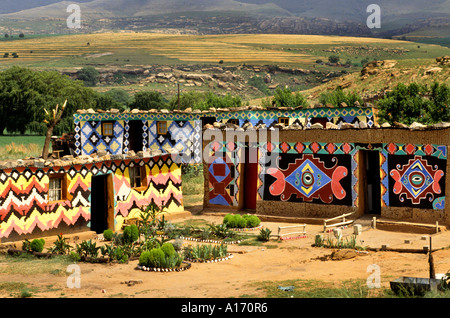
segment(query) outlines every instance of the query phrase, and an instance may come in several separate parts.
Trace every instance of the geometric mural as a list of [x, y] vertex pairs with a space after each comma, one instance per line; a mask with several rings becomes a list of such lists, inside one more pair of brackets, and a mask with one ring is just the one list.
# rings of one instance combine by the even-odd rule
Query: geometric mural
[[295, 202], [299, 202], [330, 203], [338, 205], [352, 205], [352, 196], [351, 155], [293, 154], [285, 153], [280, 155], [278, 162], [277, 167], [268, 167], [264, 176], [264, 182], [265, 186], [263, 194], [264, 200], [277, 200]]
[[[116, 229], [120, 229], [125, 217], [135, 214], [140, 206], [154, 202], [160, 206], [164, 206], [166, 212], [183, 211], [183, 205], [181, 187], [181, 170], [177, 164], [173, 162], [169, 155], [151, 158], [105, 161], [75, 165], [39, 168], [35, 167], [17, 167], [13, 169], [0, 170], [0, 237], [7, 237], [13, 232], [22, 235], [30, 234], [37, 230], [44, 231], [58, 228], [62, 224], [68, 225], [83, 224], [89, 227], [91, 216], [91, 179], [95, 175], [113, 174], [115, 210], [114, 220]], [[147, 187], [136, 190], [130, 187], [129, 168], [138, 165], [145, 167], [147, 179]], [[57, 201], [50, 201], [49, 191], [50, 177], [57, 174], [63, 177], [66, 183], [64, 197]]]
[[444, 203], [445, 183], [444, 173], [446, 166], [446, 160], [442, 160], [432, 156], [388, 155], [389, 182], [389, 189], [391, 189], [389, 196], [389, 206], [407, 206], [425, 208], [443, 208]]
[[215, 141], [210, 144], [210, 155], [211, 161], [207, 167], [209, 174], [209, 188], [208, 199], [210, 204], [228, 206], [238, 206], [239, 180], [240, 160], [239, 155], [241, 147], [236, 143], [231, 142], [225, 145]]

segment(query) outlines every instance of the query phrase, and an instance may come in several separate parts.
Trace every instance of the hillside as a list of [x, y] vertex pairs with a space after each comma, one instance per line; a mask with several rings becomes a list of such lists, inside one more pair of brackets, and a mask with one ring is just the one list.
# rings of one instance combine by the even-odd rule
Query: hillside
[[[306, 35], [257, 34], [215, 35], [170, 35], [162, 33], [136, 32], [117, 32], [111, 33], [81, 34], [0, 40], [3, 52], [9, 54], [0, 59], [0, 70], [16, 65], [38, 69], [53, 69], [75, 78], [79, 69], [90, 65], [100, 71], [100, 82], [96, 89], [104, 91], [114, 88], [121, 88], [133, 93], [140, 90], [156, 90], [169, 98], [176, 95], [179, 83], [183, 92], [194, 91], [203, 92], [212, 91], [218, 94], [228, 93], [241, 96], [245, 101], [272, 95], [276, 88], [288, 86], [294, 91], [311, 90], [312, 99], [318, 96], [315, 92], [336, 86], [341, 82], [351, 82], [348, 89], [357, 89], [364, 93], [375, 92], [382, 89], [386, 83], [406, 82], [414, 78], [422, 78], [424, 69], [433, 65], [437, 56], [450, 55], [450, 49], [435, 45], [418, 44], [406, 41], [371, 38]], [[362, 80], [359, 75], [363, 64], [375, 60], [397, 60], [397, 64], [390, 69], [380, 69], [380, 76]], [[427, 77], [440, 76], [440, 81], [448, 81], [448, 66], [445, 70]], [[339, 63], [327, 63], [331, 55], [339, 56]], [[12, 58], [14, 52], [18, 58]]]
[[[411, 60], [395, 60], [373, 61], [368, 66], [361, 68], [361, 71], [334, 78], [327, 82], [302, 92], [313, 105], [318, 102], [320, 94], [325, 93], [340, 88], [347, 92], [355, 92], [359, 94], [368, 102], [373, 102], [384, 96], [385, 92], [391, 90], [400, 83], [407, 85], [414, 82], [430, 86], [435, 82], [450, 84], [450, 57], [447, 55], [447, 60], [443, 61], [439, 58], [435, 59]], [[254, 103], [260, 103], [257, 99]]]
[[[433, 29], [432, 43], [448, 43], [448, 30], [450, 22], [450, 0], [432, 0], [428, 1], [412, 0], [407, 2], [400, 0], [381, 0], [376, 2], [381, 7], [382, 29], [371, 29], [367, 27], [366, 20], [369, 14], [365, 9], [374, 1], [366, 0], [241, 0], [89, 0], [71, 1], [41, 0], [26, 0], [19, 3], [8, 0], [4, 0], [0, 9], [0, 32], [5, 31], [12, 33], [26, 32], [32, 34], [71, 33], [75, 32], [82, 33], [112, 30], [156, 30], [160, 32], [181, 33], [208, 34], [266, 33], [364, 36], [386, 37], [403, 36], [413, 32], [424, 32]], [[68, 30], [65, 24], [68, 16], [67, 6], [78, 2], [82, 10], [83, 29]]]

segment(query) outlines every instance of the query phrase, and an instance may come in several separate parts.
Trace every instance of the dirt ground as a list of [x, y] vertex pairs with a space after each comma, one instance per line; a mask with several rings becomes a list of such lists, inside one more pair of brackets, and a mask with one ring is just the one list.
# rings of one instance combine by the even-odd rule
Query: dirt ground
[[[260, 289], [261, 282], [268, 281], [281, 282], [293, 279], [316, 280], [336, 283], [351, 279], [366, 279], [372, 274], [371, 265], [376, 264], [380, 268], [381, 286], [389, 288], [389, 281], [402, 276], [421, 277], [429, 278], [429, 267], [427, 254], [372, 250], [349, 259], [333, 260], [329, 258], [333, 250], [329, 249], [312, 247], [315, 235], [322, 232], [322, 226], [307, 224], [307, 238], [278, 241], [271, 241], [262, 246], [246, 246], [230, 245], [228, 251], [234, 255], [231, 259], [215, 263], [193, 263], [190, 269], [182, 272], [147, 272], [136, 269], [139, 260], [132, 260], [127, 264], [99, 264], [79, 263], [81, 283], [80, 288], [67, 288], [68, 276], [47, 274], [43, 275], [12, 275], [0, 274], [0, 282], [25, 282], [38, 288], [39, 292], [32, 296], [40, 298], [107, 298], [111, 297], [130, 298], [221, 298], [250, 296], [256, 298], [265, 297], [264, 291]], [[406, 249], [416, 248], [421, 249], [430, 243], [423, 239], [430, 235], [377, 230], [365, 225], [362, 232], [357, 238], [360, 245], [379, 249], [384, 243], [393, 248]], [[437, 234], [432, 234], [433, 250], [438, 248], [433, 254], [436, 274], [443, 274], [450, 270], [450, 248], [441, 249], [450, 246], [450, 231], [445, 230]], [[191, 215], [193, 216], [172, 220], [176, 222], [189, 218], [200, 218], [212, 223], [221, 223], [223, 216], [203, 215]], [[277, 232], [278, 226], [293, 225], [276, 222], [262, 222], [263, 226], [271, 229], [273, 234]], [[343, 229], [344, 236], [353, 234], [353, 228]], [[11, 297], [7, 291], [2, 290], [0, 297]], [[130, 286], [124, 283], [131, 280], [141, 282]], [[184, 244], [197, 244], [186, 240]]]

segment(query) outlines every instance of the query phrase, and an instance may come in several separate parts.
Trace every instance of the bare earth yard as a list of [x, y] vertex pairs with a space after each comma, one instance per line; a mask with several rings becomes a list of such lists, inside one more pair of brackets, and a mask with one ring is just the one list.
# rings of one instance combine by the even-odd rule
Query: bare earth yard
[[[380, 268], [381, 287], [389, 288], [389, 281], [402, 276], [420, 277], [429, 278], [428, 254], [381, 251], [370, 251], [349, 259], [333, 260], [329, 257], [334, 250], [312, 247], [315, 235], [321, 233], [322, 225], [307, 225], [307, 238], [278, 241], [272, 240], [260, 246], [246, 246], [230, 245], [228, 251], [234, 255], [231, 259], [215, 263], [193, 263], [191, 268], [182, 272], [147, 272], [135, 269], [139, 260], [133, 260], [126, 264], [101, 264], [79, 263], [81, 271], [81, 288], [67, 288], [68, 275], [40, 274], [5, 274], [2, 268], [12, 265], [0, 262], [0, 284], [7, 282], [24, 282], [29, 286], [35, 287], [38, 292], [32, 294], [36, 298], [108, 298], [112, 297], [125, 298], [194, 298], [267, 297], [265, 290], [261, 288], [263, 282], [271, 281], [276, 282], [281, 286], [289, 280], [318, 280], [333, 285], [349, 280], [361, 279], [365, 282], [372, 273], [370, 265], [375, 264]], [[358, 236], [358, 244], [378, 249], [383, 243], [395, 248], [422, 248], [429, 243], [423, 239], [424, 234], [405, 233], [377, 230], [365, 226], [362, 233]], [[447, 273], [450, 269], [450, 230], [433, 235], [433, 249], [440, 249], [433, 253], [436, 273]], [[194, 215], [188, 218], [201, 218], [210, 222], [221, 223], [223, 216]], [[262, 222], [263, 226], [271, 229], [275, 234], [282, 223]], [[0, 297], [4, 298], [13, 297], [7, 289], [0, 289]], [[344, 229], [344, 234], [352, 234], [353, 228]], [[131, 280], [140, 282], [130, 286], [125, 283]], [[375, 287], [369, 291], [369, 295], [378, 293]], [[186, 240], [184, 244], [197, 244]], [[183, 221], [177, 218], [174, 222]]]

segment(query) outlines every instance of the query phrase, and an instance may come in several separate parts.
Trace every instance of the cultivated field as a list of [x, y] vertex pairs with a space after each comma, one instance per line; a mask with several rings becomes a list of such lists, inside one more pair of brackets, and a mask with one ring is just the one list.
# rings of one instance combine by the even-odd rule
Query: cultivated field
[[[240, 35], [210, 35], [204, 36], [182, 35], [172, 35], [153, 33], [139, 33], [124, 32], [120, 33], [106, 33], [25, 38], [0, 42], [3, 53], [9, 53], [9, 58], [0, 58], [0, 69], [16, 64], [38, 67], [81, 67], [85, 65], [104, 67], [142, 66], [156, 64], [185, 64], [208, 63], [231, 63], [296, 65], [300, 67], [312, 66], [317, 59], [327, 60], [328, 56], [335, 54], [332, 49], [337, 47], [342, 61], [349, 59], [359, 63], [361, 59], [428, 59], [447, 54], [449, 49], [440, 46], [385, 39], [300, 35], [266, 35], [262, 34]], [[20, 58], [13, 59], [10, 54], [16, 52]]]

